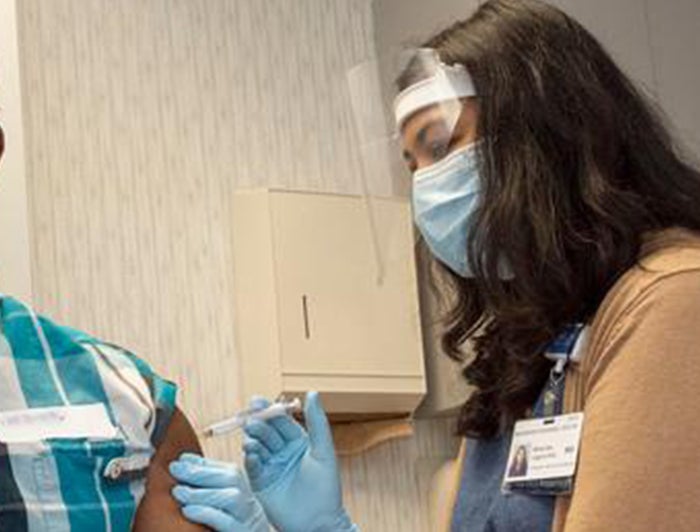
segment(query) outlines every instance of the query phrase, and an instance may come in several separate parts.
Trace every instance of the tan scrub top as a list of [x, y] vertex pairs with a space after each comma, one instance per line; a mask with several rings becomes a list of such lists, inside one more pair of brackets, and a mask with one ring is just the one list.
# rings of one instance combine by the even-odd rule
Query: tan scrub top
[[[581, 363], [568, 370], [565, 395], [565, 411], [572, 412], [583, 411], [585, 416], [575, 488], [571, 496], [558, 497], [552, 530], [556, 532], [653, 531], [700, 531], [700, 331], [700, 234], [681, 229], [669, 229], [646, 238], [638, 264], [623, 275], [608, 293], [593, 319], [587, 347]], [[460, 459], [454, 465], [453, 474], [447, 476], [452, 487], [440, 528], [446, 529], [459, 486]]]

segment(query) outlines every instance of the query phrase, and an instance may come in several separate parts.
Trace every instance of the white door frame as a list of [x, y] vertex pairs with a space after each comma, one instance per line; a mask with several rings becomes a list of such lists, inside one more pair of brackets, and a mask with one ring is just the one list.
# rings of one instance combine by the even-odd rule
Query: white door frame
[[32, 296], [30, 250], [27, 194], [25, 176], [25, 158], [21, 87], [16, 0], [0, 0], [0, 122], [5, 133], [6, 152], [0, 165], [0, 292], [31, 303]]

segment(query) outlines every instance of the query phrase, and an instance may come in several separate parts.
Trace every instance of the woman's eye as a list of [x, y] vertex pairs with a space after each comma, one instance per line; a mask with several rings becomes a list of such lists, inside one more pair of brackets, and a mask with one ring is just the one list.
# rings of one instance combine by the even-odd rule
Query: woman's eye
[[434, 161], [440, 160], [446, 156], [449, 148], [449, 142], [436, 142], [431, 144], [429, 148], [429, 152], [432, 159]]

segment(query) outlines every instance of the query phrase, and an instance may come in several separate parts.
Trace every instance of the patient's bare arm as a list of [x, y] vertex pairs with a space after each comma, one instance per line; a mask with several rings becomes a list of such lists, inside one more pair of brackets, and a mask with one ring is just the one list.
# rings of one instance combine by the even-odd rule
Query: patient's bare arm
[[182, 516], [179, 505], [172, 497], [170, 492], [176, 483], [168, 473], [168, 464], [174, 460], [183, 452], [190, 452], [201, 453], [201, 449], [195, 433], [187, 419], [180, 411], [176, 410], [173, 416], [165, 438], [156, 453], [149, 469], [147, 480], [146, 493], [138, 509], [133, 530], [137, 532], [203, 532], [206, 528], [189, 522]]

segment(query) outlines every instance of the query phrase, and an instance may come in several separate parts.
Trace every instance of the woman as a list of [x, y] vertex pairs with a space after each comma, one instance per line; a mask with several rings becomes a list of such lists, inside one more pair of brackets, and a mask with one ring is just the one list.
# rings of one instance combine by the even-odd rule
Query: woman
[[521, 445], [518, 448], [509, 468], [508, 477], [522, 477], [526, 475], [528, 470], [527, 455], [527, 450], [525, 446]]
[[[484, 3], [472, 17], [450, 27], [424, 44], [439, 58], [445, 78], [458, 78], [459, 115], [453, 126], [437, 100], [396, 117], [407, 162], [413, 173], [414, 214], [424, 239], [447, 272], [458, 295], [442, 345], [451, 356], [459, 359], [462, 345], [470, 340], [476, 352], [463, 374], [476, 389], [461, 409], [457, 432], [464, 437], [451, 520], [452, 530], [550, 530], [570, 532], [620, 530], [700, 530], [700, 472], [696, 467], [700, 428], [695, 402], [700, 366], [700, 349], [696, 338], [700, 313], [700, 174], [682, 157], [656, 111], [583, 27], [555, 8], [535, 0], [493, 0]], [[288, 418], [248, 426], [245, 463], [252, 494], [241, 480], [237, 493], [251, 504], [259, 503], [277, 530], [350, 530], [353, 524], [342, 509], [337, 472], [325, 418], [313, 394], [307, 406], [308, 435]], [[582, 411], [584, 419], [575, 479], [502, 490], [511, 436], [517, 420]], [[179, 463], [177, 497], [192, 517], [215, 527], [221, 503], [202, 496], [206, 472], [223, 484], [227, 476], [239, 479], [235, 470], [190, 462]], [[399, 98], [427, 79], [421, 61], [414, 61], [398, 79]], [[545, 354], [562, 342], [568, 346], [556, 365]], [[566, 363], [574, 345], [584, 346], [579, 364]]]

